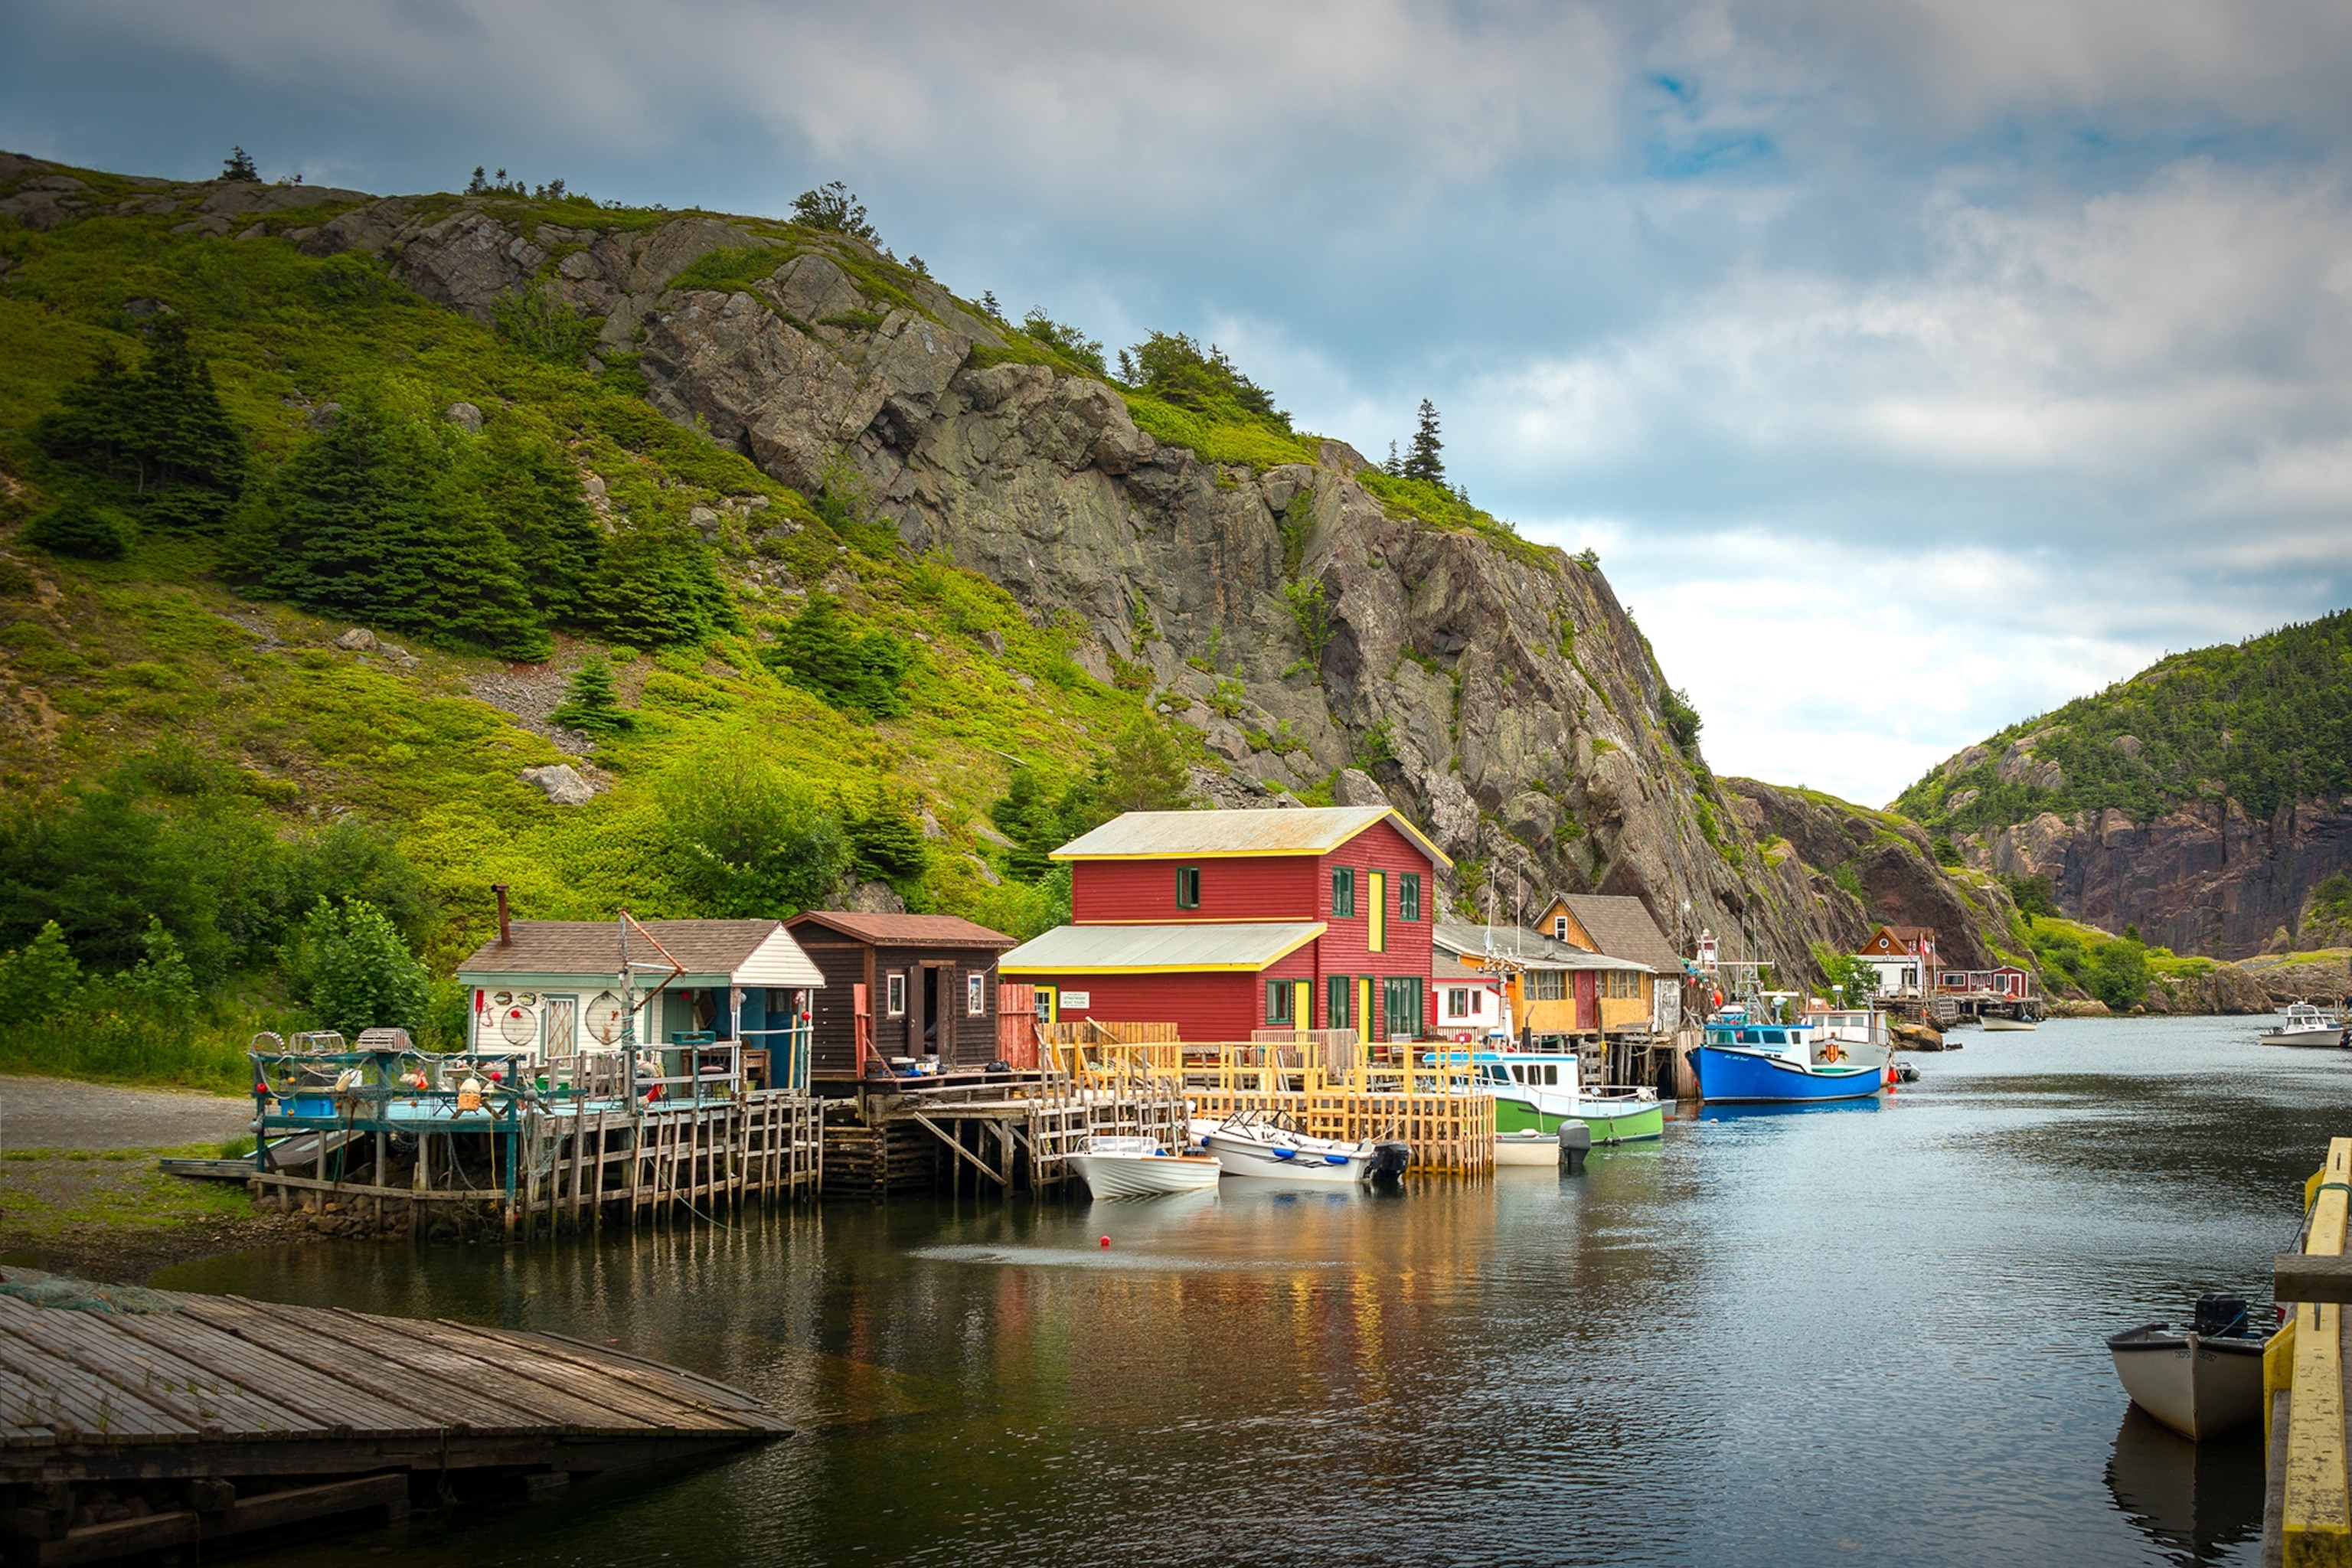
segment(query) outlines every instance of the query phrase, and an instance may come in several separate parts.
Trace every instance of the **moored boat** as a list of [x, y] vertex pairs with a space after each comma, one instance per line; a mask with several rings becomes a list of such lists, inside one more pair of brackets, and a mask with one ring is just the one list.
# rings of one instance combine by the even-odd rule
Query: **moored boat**
[[1558, 1168], [1560, 1159], [1558, 1136], [1528, 1129], [1507, 1132], [1497, 1131], [1494, 1140], [1495, 1163], [1499, 1167], [1531, 1167]]
[[2180, 1331], [2162, 1322], [2141, 1325], [2109, 1337], [2105, 1342], [2119, 1377], [2133, 1402], [2163, 1425], [2196, 1441], [2254, 1422], [2261, 1413], [2265, 1339], [2250, 1326], [2244, 1298], [2232, 1294], [2210, 1292], [2196, 1299], [2193, 1326]]
[[1580, 1121], [1590, 1129], [1595, 1146], [1658, 1138], [1663, 1134], [1664, 1109], [1653, 1089], [1643, 1087], [1587, 1089], [1580, 1085], [1579, 1059], [1573, 1052], [1477, 1051], [1474, 1056], [1473, 1088], [1495, 1098], [1498, 1158], [1503, 1135], [1526, 1131], [1554, 1139], [1563, 1121]]
[[1981, 1020], [1981, 1026], [1988, 1032], [2031, 1032], [2036, 1030], [2037, 1025], [2034, 1021], [1995, 1015], [1987, 1015]]
[[2299, 1002], [2287, 1006], [2277, 1024], [2260, 1036], [2260, 1043], [2269, 1045], [2318, 1047], [2337, 1045], [2343, 1026], [2335, 1016], [2310, 1004]]
[[1859, 1099], [1875, 1095], [1887, 1087], [1888, 1068], [1884, 1061], [1855, 1061], [1835, 1040], [1818, 1041], [1808, 1026], [1720, 1020], [1706, 1025], [1704, 1042], [1691, 1053], [1703, 1100], [1717, 1102], [1800, 1103]]
[[1213, 1187], [1223, 1170], [1214, 1155], [1189, 1151], [1172, 1154], [1150, 1138], [1098, 1136], [1090, 1139], [1087, 1152], [1070, 1154], [1069, 1159], [1096, 1198], [1156, 1195]]
[[1217, 1159], [1224, 1176], [1260, 1178], [1331, 1185], [1349, 1185], [1370, 1180], [1378, 1151], [1371, 1140], [1351, 1144], [1290, 1131], [1248, 1112], [1217, 1122], [1195, 1121], [1192, 1127], [1203, 1146]]

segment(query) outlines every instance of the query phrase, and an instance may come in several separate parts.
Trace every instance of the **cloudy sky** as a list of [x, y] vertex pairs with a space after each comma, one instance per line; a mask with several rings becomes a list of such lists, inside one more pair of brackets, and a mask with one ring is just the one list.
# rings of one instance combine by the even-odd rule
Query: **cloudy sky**
[[1576, 4], [869, 4], [484, 0], [12, 0], [0, 9], [0, 146], [100, 167], [201, 177], [237, 142], [277, 174], [384, 192], [454, 188], [478, 163], [631, 201], [779, 214], [809, 184], [840, 176], [866, 198], [888, 242], [963, 292], [1045, 308], [1115, 346], [1158, 326], [1216, 340], [1309, 427], [1380, 455], [1425, 395], [1443, 410], [1453, 476], [1532, 536], [1598, 551], [1617, 589], [1703, 712], [1714, 765], [1881, 803], [1958, 746], [2178, 649], [2242, 637], [2352, 603], [2352, 15], [2341, 0], [1746, 0]]

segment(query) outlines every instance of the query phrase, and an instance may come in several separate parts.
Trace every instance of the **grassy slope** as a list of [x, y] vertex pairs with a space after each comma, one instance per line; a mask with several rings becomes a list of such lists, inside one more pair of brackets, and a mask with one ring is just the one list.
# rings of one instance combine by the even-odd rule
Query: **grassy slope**
[[[2021, 822], [2042, 812], [2118, 807], [2142, 822], [2189, 800], [2228, 796], [2261, 818], [2294, 797], [2352, 792], [2352, 610], [2231, 645], [2172, 656], [2108, 689], [2004, 730], [1986, 741], [1987, 759], [1948, 778], [1933, 772], [1902, 795], [1897, 808], [1937, 828], [1970, 829]], [[1999, 779], [1997, 769], [2009, 744], [2029, 735], [2037, 759], [2059, 763], [2064, 782], [2055, 790]], [[2138, 756], [2116, 742], [2126, 735], [2140, 743]], [[1979, 793], [1956, 809], [1948, 805], [1970, 789]]]
[[[1018, 756], [1053, 770], [1075, 769], [1143, 704], [1078, 672], [1065, 632], [1037, 628], [991, 583], [949, 566], [860, 552], [828, 531], [804, 501], [736, 455], [664, 421], [630, 391], [625, 371], [603, 377], [529, 358], [476, 323], [421, 300], [352, 258], [309, 259], [274, 232], [320, 220], [316, 209], [272, 218], [272, 237], [230, 241], [168, 233], [177, 216], [89, 217], [46, 234], [0, 227], [0, 480], [10, 524], [46, 503], [50, 475], [26, 430], [105, 346], [138, 357], [127, 301], [157, 299], [187, 319], [227, 404], [272, 462], [300, 440], [310, 407], [373, 383], [426, 410], [461, 400], [514, 410], [561, 441], [633, 516], [677, 515], [725, 496], [768, 496], [761, 521], [790, 517], [802, 531], [755, 549], [730, 514], [720, 546], [736, 573], [747, 632], [624, 664], [623, 694], [645, 711], [638, 733], [595, 748], [614, 786], [586, 807], [554, 807], [516, 772], [558, 757], [553, 743], [468, 693], [469, 680], [502, 673], [496, 661], [418, 646], [413, 671], [331, 647], [343, 626], [242, 600], [219, 581], [207, 541], [151, 535], [127, 561], [96, 565], [50, 558], [0, 531], [0, 696], [31, 721], [0, 727], [0, 791], [22, 793], [87, 780], [164, 735], [183, 736], [247, 771], [253, 790], [290, 825], [352, 811], [395, 826], [450, 913], [430, 953], [444, 967], [486, 929], [488, 882], [511, 881], [521, 912], [538, 917], [689, 913], [655, 854], [656, 776], [738, 733], [823, 787], [897, 787], [929, 806], [945, 830], [926, 888], [935, 906], [1004, 920], [1020, 913], [961, 857], [982, 847], [971, 828]], [[763, 588], [754, 569], [774, 564], [807, 586], [830, 574], [851, 611], [925, 637], [905, 718], [877, 724], [852, 721], [780, 681], [756, 659], [758, 647], [798, 601]], [[676, 215], [619, 214], [568, 204], [546, 209], [559, 222], [634, 226]], [[979, 645], [987, 630], [1006, 640], [1002, 660]], [[566, 638], [555, 662], [569, 665], [583, 649]], [[108, 175], [79, 175], [105, 194]]]

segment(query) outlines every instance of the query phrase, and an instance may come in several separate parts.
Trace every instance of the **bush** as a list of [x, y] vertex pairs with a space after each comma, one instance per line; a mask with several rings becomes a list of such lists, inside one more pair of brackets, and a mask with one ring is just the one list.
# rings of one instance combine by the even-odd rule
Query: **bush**
[[840, 813], [857, 877], [887, 882], [903, 894], [920, 881], [929, 867], [929, 849], [919, 820], [901, 797], [879, 789], [861, 803], [845, 804]]
[[1659, 707], [1665, 729], [1678, 749], [1688, 754], [1696, 745], [1703, 724], [1703, 719], [1689, 701], [1686, 692], [1675, 689], [1665, 689], [1661, 694]]
[[363, 900], [348, 900], [339, 908], [321, 896], [302, 925], [299, 981], [320, 1024], [353, 1040], [366, 1027], [399, 1027], [416, 1037], [425, 1032], [429, 1012], [429, 980], [424, 965], [413, 956], [388, 918]]
[[2141, 1003], [2151, 974], [2147, 950], [2138, 941], [2126, 939], [2105, 943], [2089, 954], [2081, 970], [2086, 990], [2112, 1009], [2121, 1010]]
[[1876, 969], [1866, 961], [1855, 955], [1842, 953], [1825, 944], [1814, 943], [1811, 952], [1822, 973], [1826, 994], [1848, 1006], [1860, 1006], [1877, 992], [1878, 975]]
[[2003, 875], [2000, 879], [2021, 912], [2028, 916], [2055, 917], [2059, 914], [2051, 880], [2046, 875], [2037, 874], [2028, 877]]
[[56, 554], [92, 560], [116, 560], [127, 554], [132, 542], [133, 526], [129, 517], [111, 508], [96, 505], [79, 496], [71, 496], [53, 509], [32, 519], [22, 534], [27, 542]]
[[673, 876], [695, 901], [698, 914], [722, 918], [782, 917], [825, 903], [854, 864], [852, 847], [841, 824], [807, 785], [783, 773], [747, 738], [730, 737], [686, 756], [661, 777], [656, 786], [667, 821]]
[[76, 1006], [82, 980], [80, 966], [73, 955], [58, 923], [53, 920], [45, 921], [35, 938], [20, 949], [0, 955], [0, 1017], [16, 1024], [40, 1024]]

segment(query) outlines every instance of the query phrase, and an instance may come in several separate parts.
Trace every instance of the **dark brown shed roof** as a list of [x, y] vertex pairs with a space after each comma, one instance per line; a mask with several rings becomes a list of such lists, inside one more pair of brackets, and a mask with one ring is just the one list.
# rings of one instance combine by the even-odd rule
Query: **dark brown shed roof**
[[1658, 973], [1673, 974], [1682, 972], [1684, 963], [1665, 938], [1644, 903], [1639, 898], [1620, 895], [1563, 894], [1560, 900], [1597, 944], [1601, 954], [1638, 962]]
[[[510, 922], [511, 942], [502, 947], [494, 938], [457, 967], [460, 973], [505, 973], [601, 975], [616, 973], [623, 963], [620, 921], [516, 921]], [[651, 921], [643, 926], [691, 974], [735, 974], [779, 931], [782, 923], [772, 919]], [[650, 942], [632, 930], [628, 939], [628, 961], [668, 967]], [[780, 957], [797, 958], [797, 949], [787, 940], [781, 945], [793, 951]]]
[[955, 947], [985, 948], [1002, 952], [1017, 945], [1016, 939], [959, 917], [930, 914], [867, 913], [850, 911], [811, 910], [793, 916], [785, 924], [796, 933], [816, 925], [870, 944], [901, 947]]

